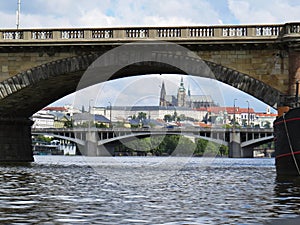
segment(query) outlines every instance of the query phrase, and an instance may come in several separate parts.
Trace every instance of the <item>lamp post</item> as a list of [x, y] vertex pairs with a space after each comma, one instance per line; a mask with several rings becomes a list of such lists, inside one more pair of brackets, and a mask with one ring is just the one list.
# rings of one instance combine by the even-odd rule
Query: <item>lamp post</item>
[[[91, 128], [91, 116], [90, 118], [91, 114], [91, 103], [93, 100], [94, 99], [90, 99], [89, 102], [89, 108], [88, 119], [89, 131]], [[94, 123], [94, 118], [93, 121]]]
[[248, 109], [247, 107], [248, 111], [248, 117], [247, 120], [248, 118], [247, 126], [250, 127], [250, 116], [249, 105], [249, 101], [248, 100], [246, 101], [248, 105]]
[[112, 106], [110, 101], [108, 102], [110, 106], [110, 128], [112, 128]]
[[16, 23], [17, 29], [19, 29], [20, 23], [20, 18], [21, 4], [21, 0], [18, 0], [17, 6], [16, 17]]
[[89, 112], [91, 115], [91, 103], [93, 100], [94, 99], [90, 99], [89, 102]]
[[235, 103], [237, 99], [234, 99], [234, 106], [233, 119], [233, 128], [235, 128], [236, 119], [235, 114], [235, 109], [236, 111], [235, 107]]
[[297, 79], [296, 84], [296, 89], [295, 98], [295, 102], [298, 103], [299, 97], [299, 82]]

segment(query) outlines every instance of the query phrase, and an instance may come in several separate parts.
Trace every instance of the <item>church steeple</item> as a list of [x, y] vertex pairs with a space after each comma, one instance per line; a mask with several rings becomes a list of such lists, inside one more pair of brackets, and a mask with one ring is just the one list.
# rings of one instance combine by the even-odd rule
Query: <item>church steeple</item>
[[183, 79], [183, 77], [181, 77], [180, 88], [179, 86], [179, 91], [185, 91]]
[[190, 86], [189, 84], [187, 94], [187, 98], [186, 105], [190, 108], [192, 108], [192, 104], [191, 95]]
[[179, 107], [185, 107], [186, 105], [186, 90], [184, 86], [183, 79], [183, 77], [181, 77], [181, 80], [177, 95], [177, 102], [178, 100], [177, 105]]
[[160, 101], [159, 106], [164, 106], [168, 105], [166, 103], [166, 93], [164, 81], [162, 83], [160, 95]]

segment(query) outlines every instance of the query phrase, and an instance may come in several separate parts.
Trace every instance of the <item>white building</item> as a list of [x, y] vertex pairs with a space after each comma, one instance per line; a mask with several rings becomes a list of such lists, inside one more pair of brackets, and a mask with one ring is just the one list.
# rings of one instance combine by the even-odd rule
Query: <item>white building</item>
[[205, 112], [204, 120], [205, 122], [219, 125], [226, 124], [232, 124], [235, 119], [235, 123], [240, 126], [245, 126], [249, 125], [253, 128], [257, 123], [257, 117], [255, 112], [253, 108], [249, 108], [231, 107], [217, 107], [219, 106], [215, 107], [199, 108], [198, 110], [203, 112], [204, 114]]
[[71, 105], [66, 105], [62, 107], [52, 106], [45, 107], [42, 111], [45, 111], [49, 113], [53, 112], [58, 113], [63, 113], [65, 115], [71, 116], [71, 118], [74, 114], [81, 113], [81, 111], [80, 110], [75, 108]]
[[47, 112], [43, 111], [39, 111], [39, 112], [34, 114], [32, 117], [33, 122], [32, 128], [54, 128], [54, 115], [48, 114]]
[[256, 113], [256, 124], [261, 128], [273, 128], [273, 123], [276, 118], [279, 115], [277, 114], [271, 113], [270, 111], [270, 107], [268, 107], [265, 113]]
[[110, 106], [105, 108], [101, 107], [93, 108], [91, 109], [91, 113], [105, 116], [107, 118], [111, 118], [112, 122], [123, 121], [127, 121], [131, 118], [135, 116], [142, 112], [146, 114], [147, 119], [153, 119], [158, 120], [156, 119], [164, 120], [165, 115], [169, 115], [173, 116], [175, 114], [178, 116], [184, 115], [186, 117], [192, 118], [201, 122], [204, 116], [205, 116], [206, 112], [199, 111], [188, 108], [183, 107], [167, 106], [115, 106], [110, 107]]

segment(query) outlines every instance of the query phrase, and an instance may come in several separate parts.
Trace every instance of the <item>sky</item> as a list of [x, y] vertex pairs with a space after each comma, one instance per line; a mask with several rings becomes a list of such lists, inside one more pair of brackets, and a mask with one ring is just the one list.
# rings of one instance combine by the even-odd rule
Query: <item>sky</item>
[[[184, 0], [79, 0], [21, 0], [20, 28], [58, 28], [105, 27], [160, 26], [215, 25], [224, 24], [228, 25], [239, 24], [273, 24], [300, 21], [300, 0]], [[156, 104], [162, 79], [166, 80], [168, 94], [175, 94], [179, 84], [181, 76], [163, 76], [153, 75], [147, 78], [140, 77], [114, 81], [93, 87], [77, 95], [77, 100], [85, 97], [85, 107], [87, 102], [96, 106], [112, 104], [148, 104]], [[234, 98], [237, 98], [236, 104], [241, 107], [247, 107], [248, 102], [257, 111], [265, 111], [266, 105], [224, 84], [215, 84], [222, 92], [224, 104], [232, 107]], [[0, 0], [0, 28], [16, 28], [16, 18], [17, 0]], [[206, 94], [211, 92], [204, 88], [210, 81], [198, 80], [189, 76], [184, 78], [186, 87], [191, 86], [192, 94]], [[73, 95], [52, 104], [57, 105], [74, 102], [74, 95]], [[198, 88], [192, 85], [197, 83]], [[218, 99], [221, 105], [222, 100]]]

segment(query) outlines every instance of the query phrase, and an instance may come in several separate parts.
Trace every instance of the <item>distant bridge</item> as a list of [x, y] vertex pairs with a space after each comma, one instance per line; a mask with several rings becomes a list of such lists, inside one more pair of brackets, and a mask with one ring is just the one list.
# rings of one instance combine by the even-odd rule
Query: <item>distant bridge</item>
[[165, 129], [146, 129], [142, 128], [132, 129], [121, 128], [107, 129], [85, 128], [61, 129], [32, 129], [32, 135], [49, 135], [59, 139], [66, 140], [77, 144], [84, 155], [90, 156], [113, 155], [114, 153], [114, 147], [120, 144], [134, 140], [137, 138], [144, 138], [153, 136], [176, 135], [180, 135], [196, 139], [198, 138], [224, 145], [229, 147], [229, 156], [235, 158], [253, 157], [253, 148], [267, 142], [271, 142], [273, 139], [273, 129], [254, 129], [250, 128], [236, 129], [210, 128], [212, 129], [204, 128], [193, 128], [183, 129], [179, 128]]

